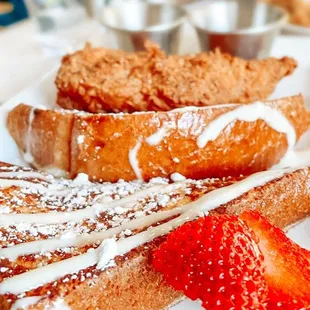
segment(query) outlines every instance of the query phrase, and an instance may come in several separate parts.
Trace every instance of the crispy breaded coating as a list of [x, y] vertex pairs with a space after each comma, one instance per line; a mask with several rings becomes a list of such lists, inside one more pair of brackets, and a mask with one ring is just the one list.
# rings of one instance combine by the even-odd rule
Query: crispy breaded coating
[[87, 46], [82, 50], [64, 57], [56, 78], [56, 83], [58, 90], [58, 104], [65, 108], [83, 110], [91, 112], [167, 111], [172, 109], [187, 106], [205, 106], [229, 103], [246, 103], [265, 99], [271, 94], [279, 80], [293, 72], [297, 65], [295, 60], [285, 57], [280, 59], [270, 58], [263, 60], [252, 60], [248, 61], [225, 54], [219, 51], [183, 56], [178, 55], [166, 56], [156, 45], [148, 44], [147, 51], [143, 52], [131, 53]]

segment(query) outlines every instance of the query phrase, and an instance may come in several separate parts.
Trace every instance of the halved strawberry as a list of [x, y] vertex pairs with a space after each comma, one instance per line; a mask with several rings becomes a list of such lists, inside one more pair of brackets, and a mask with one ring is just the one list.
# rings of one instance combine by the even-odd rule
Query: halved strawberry
[[258, 213], [254, 212], [243, 212], [240, 217], [249, 227], [251, 227], [259, 239], [259, 247], [264, 256], [265, 276], [269, 290], [269, 296], [268, 310], [278, 309], [292, 310], [299, 309], [306, 309], [310, 308], [310, 252], [301, 248], [287, 237], [282, 230], [274, 226]]
[[234, 216], [223, 215], [219, 216], [209, 216], [187, 223], [168, 235], [167, 239], [154, 254], [153, 264], [155, 269], [163, 274], [166, 281], [176, 289], [181, 290], [191, 299], [201, 299], [206, 309], [258, 309], [266, 309], [267, 287], [264, 277], [263, 258], [257, 244], [257, 238], [244, 222]]

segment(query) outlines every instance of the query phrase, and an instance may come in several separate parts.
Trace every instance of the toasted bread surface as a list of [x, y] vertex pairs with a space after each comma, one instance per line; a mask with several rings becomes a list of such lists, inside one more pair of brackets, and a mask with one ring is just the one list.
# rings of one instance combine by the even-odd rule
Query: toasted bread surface
[[[104, 309], [115, 310], [132, 309], [139, 310], [152, 309], [157, 310], [166, 309], [169, 305], [182, 298], [181, 294], [168, 287], [160, 275], [153, 270], [151, 264], [153, 251], [166, 238], [163, 236], [136, 248], [123, 256], [116, 257], [114, 266], [102, 271], [93, 266], [74, 274], [69, 274], [57, 280], [26, 292], [19, 297], [39, 296], [42, 298], [29, 308], [33, 310], [45, 309], [47, 305], [51, 306], [61, 300], [73, 310], [92, 309]], [[73, 190], [65, 197], [59, 198], [53, 194], [48, 195], [32, 189], [33, 185], [0, 188], [3, 199], [0, 208], [6, 208], [6, 213], [35, 213], [50, 212], [54, 210], [59, 212], [78, 210], [89, 207], [96, 198], [109, 197], [115, 200], [154, 186], [163, 185], [159, 190], [138, 200], [131, 206], [132, 210], [155, 213], [185, 205], [216, 189], [235, 184], [245, 178], [206, 179], [198, 181], [188, 180], [184, 183], [167, 184], [165, 180], [154, 180], [150, 183], [134, 182], [121, 182], [114, 184], [98, 184], [82, 183], [75, 181], [58, 181], [50, 178], [43, 181], [38, 178], [26, 178], [21, 170], [30, 171], [1, 164], [0, 179], [4, 179], [1, 172], [18, 172], [10, 180], [24, 180], [38, 184], [43, 184], [47, 189], [52, 190], [56, 187], [59, 192], [64, 188]], [[232, 214], [238, 214], [245, 210], [258, 210], [274, 224], [283, 228], [310, 216], [310, 168], [305, 168], [286, 173], [283, 177], [277, 178], [261, 186], [253, 188], [246, 193], [211, 211], [211, 214], [227, 213]], [[23, 255], [16, 260], [0, 259], [0, 264], [3, 269], [0, 275], [0, 290], [2, 281], [9, 277], [49, 264], [84, 253], [91, 247], [97, 248], [98, 244], [74, 248], [73, 252], [65, 249], [33, 255]], [[30, 241], [40, 240], [66, 234], [72, 227], [71, 223], [56, 224], [57, 228], [43, 230], [41, 226], [31, 225], [25, 228], [19, 224], [1, 229], [1, 243], [2, 247], [10, 246]], [[101, 216], [90, 222], [85, 221], [77, 223], [76, 229], [79, 233], [97, 231], [101, 224], [113, 226], [120, 219], [112, 218], [110, 213], [104, 212]], [[0, 295], [0, 308], [6, 310], [18, 299], [14, 294]], [[174, 186], [168, 192], [161, 191], [168, 186]], [[163, 195], [168, 196], [164, 205]], [[150, 202], [156, 203], [151, 208]], [[16, 208], [16, 200], [20, 206]], [[118, 217], [129, 216], [125, 214]]]
[[[233, 105], [199, 108], [179, 109], [167, 112], [144, 112], [129, 114], [94, 114], [34, 109], [34, 115], [30, 129], [26, 126], [31, 110], [29, 106], [19, 105], [9, 113], [7, 124], [11, 134], [22, 151], [31, 153], [34, 160], [30, 163], [42, 169], [56, 168], [68, 172], [72, 178], [81, 172], [88, 174], [92, 180], [115, 182], [119, 179], [132, 180], [138, 178], [146, 180], [159, 176], [166, 177], [175, 172], [194, 179], [213, 177], [234, 176], [242, 174], [246, 175], [267, 169], [279, 162], [289, 148], [286, 133], [275, 130], [258, 116], [249, 122], [234, 120], [223, 127], [217, 136], [200, 147], [197, 140], [207, 131], [214, 131], [210, 126], [221, 117], [225, 117], [244, 105]], [[283, 131], [291, 125], [295, 131], [297, 139], [310, 127], [310, 114], [304, 107], [302, 95], [262, 103], [263, 108], [270, 108], [285, 117], [290, 124], [283, 126]], [[275, 120], [276, 125], [282, 120]], [[255, 109], [251, 113], [257, 113]]]
[[21, 150], [25, 153], [29, 152], [30, 157], [30, 161], [37, 162], [44, 167], [54, 167], [63, 171], [70, 171], [71, 159], [71, 135], [74, 118], [74, 116], [70, 114], [62, 114], [60, 118], [58, 113], [51, 110], [42, 117], [41, 112], [43, 110], [34, 110], [29, 106], [25, 106], [21, 109], [16, 109], [13, 118], [8, 117], [8, 127], [11, 131], [11, 135], [16, 139]]

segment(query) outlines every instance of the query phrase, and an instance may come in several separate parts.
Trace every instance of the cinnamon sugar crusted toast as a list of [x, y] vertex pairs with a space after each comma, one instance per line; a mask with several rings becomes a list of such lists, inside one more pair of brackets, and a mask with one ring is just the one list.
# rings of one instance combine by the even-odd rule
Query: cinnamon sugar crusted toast
[[[267, 217], [271, 222], [283, 228], [296, 222], [310, 215], [310, 168], [260, 172], [249, 177], [227, 178], [222, 179], [190, 180], [168, 184], [167, 180], [158, 178], [146, 183], [140, 181], [97, 184], [88, 183], [86, 175], [80, 175], [73, 181], [57, 180], [50, 176], [25, 168], [1, 164], [0, 173], [1, 216], [0, 221], [0, 308], [4, 310], [13, 309], [28, 305], [30, 310], [47, 309], [56, 305], [61, 309], [83, 310], [87, 309], [128, 310], [165, 309], [180, 299], [182, 295], [166, 285], [159, 274], [154, 271], [151, 265], [152, 251], [165, 239], [164, 235], [171, 229], [208, 212], [217, 213], [238, 214], [244, 210], [257, 210]], [[114, 237], [112, 229], [117, 232]]]
[[29, 163], [40, 169], [67, 172], [71, 178], [82, 172], [88, 174], [92, 180], [116, 182], [120, 178], [127, 180], [140, 179], [148, 180], [156, 176], [167, 177], [175, 171], [189, 178], [197, 179], [209, 177], [236, 176], [242, 174], [246, 175], [259, 171], [265, 170], [278, 163], [288, 151], [292, 149], [299, 138], [310, 126], [310, 114], [305, 108], [302, 95], [282, 99], [243, 105], [232, 104], [200, 108], [193, 107], [173, 110], [168, 112], [139, 112], [131, 114], [122, 113], [114, 114], [91, 114], [82, 112], [62, 110], [41, 110], [22, 104], [14, 108], [8, 115], [7, 125], [10, 132]]
[[56, 78], [56, 85], [58, 89], [57, 103], [64, 108], [82, 110], [96, 113], [101, 112], [165, 111], [186, 106], [206, 106], [227, 103], [248, 103], [257, 100], [266, 100], [273, 91], [277, 83], [284, 77], [291, 74], [297, 66], [295, 59], [284, 57], [280, 59], [272, 58], [248, 61], [225, 54], [219, 51], [185, 56], [176, 55], [166, 56], [156, 45], [149, 43], [145, 52], [130, 53], [116, 50], [109, 50], [102, 48], [92, 48], [88, 45], [82, 50], [64, 57]]

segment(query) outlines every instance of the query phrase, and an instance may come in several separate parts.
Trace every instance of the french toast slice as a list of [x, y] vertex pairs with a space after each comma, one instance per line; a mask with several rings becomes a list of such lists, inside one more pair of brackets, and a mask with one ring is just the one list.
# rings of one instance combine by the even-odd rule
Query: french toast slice
[[[138, 310], [152, 309], [156, 310], [165, 309], [182, 298], [180, 293], [167, 286], [160, 274], [154, 271], [151, 264], [153, 251], [164, 240], [166, 231], [193, 218], [207, 214], [238, 214], [245, 210], [256, 210], [265, 216], [274, 224], [284, 228], [305, 218], [310, 215], [310, 168], [286, 169], [261, 172], [246, 178], [242, 176], [219, 179], [187, 180], [170, 184], [166, 179], [156, 178], [147, 183], [140, 181], [97, 184], [88, 182], [87, 176], [81, 174], [74, 180], [58, 180], [49, 175], [24, 168], [1, 164], [0, 173], [1, 216], [0, 221], [0, 308], [4, 310], [11, 309], [18, 309], [26, 305], [32, 310], [42, 310], [57, 306], [61, 309], [84, 310], [100, 309], [115, 310], [131, 309]], [[102, 247], [105, 241], [115, 237], [118, 248], [125, 245], [127, 250], [118, 256], [113, 247]], [[98, 234], [110, 232], [121, 227], [121, 232], [107, 239]], [[92, 236], [95, 232], [99, 238], [85, 243], [80, 240], [81, 236]], [[107, 254], [113, 254], [102, 268], [97, 268]], [[84, 257], [93, 257], [95, 252], [95, 261], [85, 265]], [[28, 242], [42, 242], [40, 247]], [[157, 217], [167, 212], [167, 217]], [[139, 225], [132, 228], [135, 220]], [[80, 268], [81, 258], [84, 265]], [[150, 222], [150, 217], [156, 220]]]
[[174, 110], [167, 112], [142, 112], [130, 114], [123, 113], [113, 114], [93, 114], [64, 110], [44, 110], [21, 104], [9, 112], [7, 120], [8, 128], [28, 163], [42, 170], [67, 173], [72, 179], [79, 173], [87, 173], [91, 180], [115, 182], [121, 178], [128, 181], [139, 178], [146, 181], [154, 177], [167, 177], [176, 171], [188, 178], [197, 179], [212, 177], [219, 177], [245, 175], [268, 169], [279, 162], [287, 152], [291, 150], [298, 139], [310, 126], [310, 112], [305, 109], [302, 95], [246, 105], [222, 105], [199, 108], [194, 107]]
[[68, 109], [76, 109], [93, 113], [108, 112], [162, 111], [189, 106], [207, 106], [225, 103], [247, 103], [259, 100], [266, 100], [273, 91], [276, 85], [280, 80], [294, 71], [297, 65], [294, 59], [286, 57], [280, 59], [270, 58], [259, 60], [245, 60], [222, 53], [218, 50], [214, 52], [202, 53], [195, 55], [173, 55], [167, 56], [155, 45], [149, 42], [145, 52], [130, 53], [116, 50], [109, 50], [102, 48], [93, 48], [88, 45], [82, 50], [64, 57], [56, 78], [56, 85], [58, 89], [57, 103], [62, 107]]

